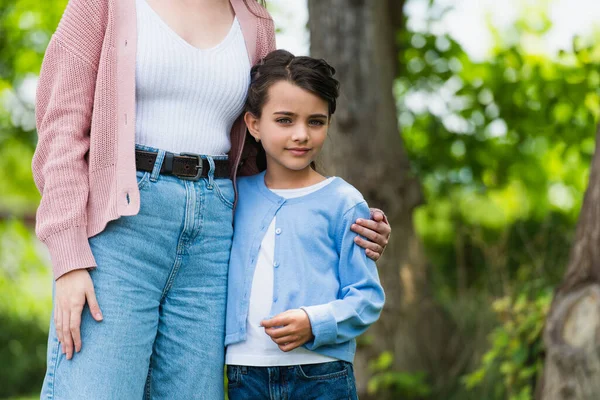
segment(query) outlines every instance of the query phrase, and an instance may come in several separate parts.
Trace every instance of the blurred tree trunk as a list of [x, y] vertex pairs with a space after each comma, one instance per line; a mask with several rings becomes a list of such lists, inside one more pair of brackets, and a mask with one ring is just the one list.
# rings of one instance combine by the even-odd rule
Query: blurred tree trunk
[[537, 390], [537, 398], [546, 400], [593, 399], [600, 399], [600, 126], [597, 132], [595, 154], [593, 158], [588, 185], [578, 223], [575, 240], [572, 246], [567, 270], [562, 283], [557, 290], [545, 325], [544, 340], [546, 348], [546, 358], [544, 376]]
[[368, 374], [366, 361], [387, 350], [394, 354], [394, 369], [405, 371], [426, 371], [437, 386], [442, 379], [452, 379], [452, 361], [459, 350], [459, 344], [448, 318], [434, 302], [428, 290], [427, 266], [423, 249], [414, 231], [412, 216], [414, 208], [422, 202], [422, 191], [420, 183], [411, 172], [408, 158], [399, 133], [393, 89], [393, 84], [397, 71], [397, 48], [395, 38], [403, 23], [403, 0], [308, 0], [312, 56], [327, 59], [336, 69], [341, 85], [341, 94], [328, 141], [323, 151], [322, 160], [326, 174], [340, 176], [349, 181], [361, 191], [370, 205], [384, 210], [393, 229], [388, 249], [378, 264], [380, 276], [387, 295], [385, 308], [380, 321], [367, 332], [373, 339], [370, 345], [358, 350], [355, 366], [359, 380], [359, 392], [365, 399]]

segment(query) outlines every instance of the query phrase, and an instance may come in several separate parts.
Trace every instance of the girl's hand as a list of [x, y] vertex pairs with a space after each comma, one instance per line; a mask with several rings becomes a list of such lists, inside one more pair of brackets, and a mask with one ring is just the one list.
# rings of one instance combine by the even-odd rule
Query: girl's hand
[[301, 309], [292, 309], [279, 314], [268, 320], [263, 320], [260, 325], [265, 328], [265, 332], [275, 342], [282, 351], [287, 352], [292, 350], [300, 346], [314, 338], [309, 318], [305, 311]]
[[[391, 228], [388, 223], [383, 212], [378, 209], [371, 209], [372, 220], [357, 219], [356, 223], [351, 226], [352, 231], [362, 236], [356, 237], [355, 243], [364, 248], [368, 257], [375, 261], [379, 259], [383, 253], [388, 243], [391, 232]], [[361, 237], [363, 237], [369, 240], [366, 240]]]
[[91, 314], [96, 321], [101, 321], [103, 318], [96, 299], [94, 288], [89, 272], [85, 269], [80, 269], [69, 272], [57, 279], [55, 286], [56, 290], [55, 299], [54, 320], [57, 336], [62, 345], [62, 353], [66, 355], [67, 360], [71, 359], [73, 355], [73, 348], [76, 352], [80, 352], [82, 346], [80, 333], [81, 315], [85, 304], [87, 300]]

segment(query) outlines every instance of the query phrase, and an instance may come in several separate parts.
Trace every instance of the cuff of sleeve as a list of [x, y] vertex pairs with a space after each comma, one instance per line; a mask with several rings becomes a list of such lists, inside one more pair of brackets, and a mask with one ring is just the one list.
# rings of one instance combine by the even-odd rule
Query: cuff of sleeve
[[307, 313], [311, 324], [311, 328], [314, 336], [313, 340], [306, 343], [305, 347], [310, 350], [313, 350], [323, 345], [335, 343], [335, 340], [337, 336], [337, 323], [330, 305], [328, 304], [314, 306], [302, 307], [300, 308]]
[[54, 234], [44, 240], [44, 242], [49, 250], [53, 267], [54, 278], [55, 280], [70, 271], [80, 269], [95, 267], [96, 263], [90, 247], [85, 226], [66, 229]]

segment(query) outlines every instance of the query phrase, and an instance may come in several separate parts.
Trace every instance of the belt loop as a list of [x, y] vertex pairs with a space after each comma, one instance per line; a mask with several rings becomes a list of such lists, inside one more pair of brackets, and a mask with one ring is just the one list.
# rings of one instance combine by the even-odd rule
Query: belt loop
[[213, 158], [210, 156], [206, 157], [210, 167], [209, 169], [208, 176], [208, 189], [212, 189], [214, 184], [214, 183], [215, 163]]
[[155, 182], [157, 181], [161, 170], [166, 151], [164, 150], [158, 150], [157, 156], [155, 162], [150, 178], [150, 181]]

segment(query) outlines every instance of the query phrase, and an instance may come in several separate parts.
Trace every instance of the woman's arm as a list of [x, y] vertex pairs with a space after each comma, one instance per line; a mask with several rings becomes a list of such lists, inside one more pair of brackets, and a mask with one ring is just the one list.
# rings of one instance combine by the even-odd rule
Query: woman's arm
[[89, 189], [89, 175], [86, 157], [90, 148], [90, 131], [99, 59], [102, 48], [109, 0], [102, 1], [70, 0], [58, 27], [47, 48], [40, 74], [36, 96], [36, 120], [38, 141], [32, 162], [33, 178], [42, 196], [36, 218], [36, 234], [48, 247], [52, 261], [55, 279], [72, 270], [91, 267], [96, 265], [87, 240], [87, 205]]
[[89, 138], [98, 65], [103, 42], [108, 10], [108, 0], [102, 1], [70, 0], [59, 25], [48, 46], [42, 66], [36, 96], [36, 121], [38, 133], [38, 142], [32, 163], [33, 178], [42, 196], [36, 219], [36, 233], [40, 240], [46, 244], [50, 253], [56, 282], [55, 303], [53, 313], [57, 334], [67, 359], [71, 359], [73, 352], [81, 350], [80, 327], [81, 315], [85, 302], [89, 304], [92, 315], [99, 322], [103, 317], [96, 301], [93, 284], [86, 268], [96, 266], [87, 236], [88, 166], [86, 158], [90, 145]]

